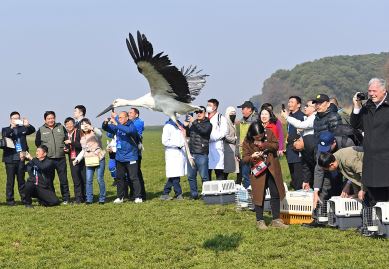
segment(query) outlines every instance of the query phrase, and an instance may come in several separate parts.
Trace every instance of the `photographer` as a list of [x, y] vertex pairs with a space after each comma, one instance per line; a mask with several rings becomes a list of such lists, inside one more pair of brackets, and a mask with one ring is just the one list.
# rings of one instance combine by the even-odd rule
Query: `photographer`
[[2, 129], [2, 137], [11, 139], [14, 144], [14, 148], [5, 147], [3, 153], [3, 161], [5, 165], [7, 177], [6, 184], [6, 200], [7, 204], [11, 206], [15, 205], [14, 196], [14, 189], [15, 175], [17, 179], [19, 192], [22, 202], [24, 202], [25, 170], [25, 153], [29, 151], [28, 145], [26, 140], [26, 136], [31, 134], [35, 132], [35, 128], [29, 124], [29, 122], [26, 118], [20, 119], [20, 114], [15, 111], [10, 114], [10, 126]]
[[53, 162], [47, 156], [48, 149], [45, 145], [37, 146], [36, 154], [36, 158], [32, 158], [32, 157], [28, 152], [26, 155], [26, 159], [30, 160], [27, 166], [27, 170], [29, 177], [26, 183], [25, 194], [26, 198], [26, 202], [25, 206], [28, 208], [32, 208], [32, 197], [36, 197], [41, 205], [46, 206], [55, 206], [60, 204], [60, 202], [51, 186], [54, 179], [55, 173], [55, 166]]
[[[364, 150], [363, 169], [363, 174], [362, 183], [367, 189], [372, 206], [377, 202], [384, 201], [389, 201], [389, 175], [387, 171], [389, 164], [389, 141], [386, 136], [389, 132], [389, 101], [386, 89], [386, 80], [378, 78], [372, 78], [368, 84], [368, 96], [365, 96], [359, 92], [354, 95], [353, 100], [354, 106], [350, 121], [353, 128], [364, 130], [364, 135], [363, 146]], [[366, 103], [362, 106], [362, 100], [368, 97]]]

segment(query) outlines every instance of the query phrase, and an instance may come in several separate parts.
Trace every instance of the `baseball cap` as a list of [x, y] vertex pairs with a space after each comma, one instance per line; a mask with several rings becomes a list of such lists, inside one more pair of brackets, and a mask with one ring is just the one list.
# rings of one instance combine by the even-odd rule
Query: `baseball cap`
[[333, 133], [329, 131], [323, 131], [319, 136], [318, 151], [321, 152], [330, 152], [331, 146], [333, 143], [335, 139], [335, 137]]
[[313, 104], [318, 103], [322, 103], [326, 101], [329, 102], [329, 99], [328, 95], [324, 94], [320, 94], [316, 96], [315, 99], [312, 100], [312, 102]]
[[249, 108], [254, 109], [254, 106], [252, 102], [250, 101], [246, 101], [241, 105], [236, 107], [241, 108]]

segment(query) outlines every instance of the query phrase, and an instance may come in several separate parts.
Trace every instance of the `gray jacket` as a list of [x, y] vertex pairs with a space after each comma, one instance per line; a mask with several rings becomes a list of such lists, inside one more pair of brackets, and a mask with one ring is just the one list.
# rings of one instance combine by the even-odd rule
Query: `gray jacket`
[[60, 123], [56, 123], [53, 129], [50, 128], [45, 125], [41, 126], [37, 132], [35, 142], [36, 146], [44, 145], [48, 147], [48, 151], [47, 156], [49, 158], [65, 158], [64, 147], [64, 141], [66, 137], [66, 131], [64, 127]]

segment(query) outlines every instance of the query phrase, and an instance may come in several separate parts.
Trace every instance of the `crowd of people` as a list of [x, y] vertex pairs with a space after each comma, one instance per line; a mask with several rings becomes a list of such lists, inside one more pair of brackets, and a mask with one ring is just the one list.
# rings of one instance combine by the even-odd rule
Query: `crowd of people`
[[[213, 98], [208, 100], [207, 105], [192, 113], [185, 115], [185, 120], [176, 122], [169, 119], [163, 126], [162, 141], [165, 149], [166, 181], [160, 200], [183, 200], [180, 178], [187, 175], [191, 199], [199, 199], [197, 173], [203, 182], [211, 180], [214, 173], [216, 180], [228, 179], [229, 174], [235, 174], [234, 179], [246, 188], [251, 186], [258, 229], [268, 229], [263, 217], [265, 191], [268, 187], [271, 195], [272, 227], [288, 228], [280, 218], [280, 201], [285, 195], [284, 180], [279, 159], [285, 154], [291, 177], [290, 186], [295, 190], [314, 190], [314, 209], [333, 196], [356, 197], [369, 206], [381, 201], [389, 201], [389, 178], [385, 172], [389, 159], [389, 147], [385, 135], [389, 130], [389, 106], [385, 79], [373, 78], [368, 82], [368, 93], [358, 92], [353, 98], [353, 110], [349, 115], [340, 107], [335, 97], [330, 98], [325, 94], [319, 94], [303, 103], [299, 96], [290, 96], [287, 105], [276, 111], [270, 103], [265, 103], [257, 110], [249, 100], [236, 108], [241, 109], [242, 119], [236, 119], [237, 109], [231, 106], [227, 108], [224, 115], [218, 111], [219, 101]], [[106, 161], [104, 156], [109, 155], [109, 168], [117, 189], [117, 197], [113, 203], [123, 203], [126, 198], [140, 204], [147, 198], [141, 167], [144, 123], [139, 117], [139, 110], [135, 108], [118, 113], [112, 112], [101, 126], [111, 140], [106, 149], [102, 144], [102, 131], [85, 118], [86, 109], [82, 104], [74, 107], [74, 115], [65, 119], [63, 124], [56, 122], [55, 111], [45, 111], [44, 124], [37, 130], [17, 112], [10, 113], [10, 126], [2, 129], [3, 160], [6, 170], [6, 203], [14, 206], [14, 183], [16, 177], [21, 200], [28, 207], [32, 207], [32, 197], [38, 198], [39, 203], [47, 207], [61, 204], [55, 192], [53, 181], [57, 170], [63, 205], [71, 202], [67, 172], [67, 162], [70, 167], [74, 188], [74, 203], [93, 204], [93, 178], [96, 171], [99, 188], [99, 204], [105, 204], [106, 190], [104, 175]], [[30, 155], [26, 136], [35, 132], [36, 157]], [[316, 227], [320, 224], [314, 220], [305, 227]], [[275, 112], [279, 112], [283, 120], [276, 117]], [[173, 187], [175, 196], [169, 196]], [[27, 170], [28, 176], [26, 183], [25, 176]]]

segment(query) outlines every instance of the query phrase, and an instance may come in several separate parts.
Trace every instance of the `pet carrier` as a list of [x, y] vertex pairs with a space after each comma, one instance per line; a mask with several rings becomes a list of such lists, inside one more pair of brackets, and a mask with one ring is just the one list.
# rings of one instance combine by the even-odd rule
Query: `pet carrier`
[[382, 236], [389, 239], [389, 202], [379, 202], [373, 207], [368, 207], [363, 209], [363, 220], [362, 233], [365, 235], [375, 235]]
[[237, 185], [235, 196], [236, 209], [239, 210], [246, 210], [244, 209], [254, 210], [254, 206], [252, 202], [251, 189], [251, 188], [246, 189], [240, 185]]
[[285, 197], [281, 202], [280, 214], [285, 224], [297, 224], [308, 223], [312, 222], [313, 197], [311, 194], [298, 191], [288, 192]]
[[218, 180], [216, 181], [207, 181], [203, 183], [202, 192], [204, 202], [208, 204], [225, 204], [234, 203], [235, 201], [235, 195], [236, 191], [235, 182], [232, 180]]
[[330, 226], [339, 228], [341, 230], [345, 230], [351, 228], [356, 228], [362, 226], [362, 204], [359, 200], [351, 198], [343, 198], [339, 196], [334, 196], [327, 201], [328, 225]]

